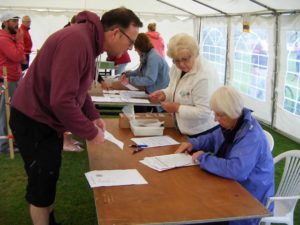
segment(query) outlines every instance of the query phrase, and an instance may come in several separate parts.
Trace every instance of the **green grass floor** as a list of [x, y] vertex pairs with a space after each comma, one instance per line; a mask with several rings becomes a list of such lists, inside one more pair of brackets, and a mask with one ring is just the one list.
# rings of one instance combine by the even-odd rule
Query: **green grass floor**
[[[84, 174], [85, 172], [89, 171], [89, 166], [88, 162], [87, 151], [80, 152], [82, 153], [63, 152], [63, 157], [61, 175], [58, 183], [58, 187], [55, 208], [57, 219], [65, 225], [96, 225], [97, 221], [92, 190], [89, 186]], [[31, 224], [28, 211], [28, 206], [24, 198], [26, 179], [25, 173], [23, 169], [23, 163], [19, 154], [16, 154], [15, 160], [11, 160], [8, 155], [0, 154], [0, 225], [27, 225]], [[275, 145], [273, 153], [273, 157], [284, 151], [294, 149], [300, 149], [300, 145], [271, 130], [267, 127], [263, 127], [271, 132], [275, 140]], [[300, 204], [298, 203], [295, 213], [295, 225], [300, 225]]]

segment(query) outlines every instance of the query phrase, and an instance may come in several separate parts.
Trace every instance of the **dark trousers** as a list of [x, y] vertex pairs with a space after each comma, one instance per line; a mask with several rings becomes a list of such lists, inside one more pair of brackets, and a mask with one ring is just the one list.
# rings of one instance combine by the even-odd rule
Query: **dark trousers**
[[17, 143], [24, 162], [24, 166], [28, 177], [28, 182], [26, 192], [26, 200], [31, 204], [38, 207], [48, 207], [54, 204], [56, 192], [56, 185], [59, 175], [61, 163], [61, 154], [63, 146], [63, 135], [59, 136], [56, 131], [47, 125], [33, 120], [25, 115], [23, 113], [12, 107], [11, 110], [10, 125], [14, 137]]

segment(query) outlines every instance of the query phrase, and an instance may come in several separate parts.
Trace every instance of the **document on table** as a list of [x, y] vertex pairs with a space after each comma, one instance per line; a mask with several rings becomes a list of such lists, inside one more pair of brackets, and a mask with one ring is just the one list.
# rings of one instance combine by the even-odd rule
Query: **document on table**
[[88, 181], [91, 188], [105, 186], [112, 186], [131, 185], [148, 184], [147, 182], [139, 172], [135, 169], [128, 169], [126, 170], [96, 170], [85, 173], [85, 175]]
[[140, 90], [134, 86], [130, 84], [129, 83], [125, 85], [125, 84], [122, 83], [124, 86], [130, 90], [135, 91]]
[[176, 145], [180, 143], [178, 142], [169, 136], [164, 135], [164, 136], [145, 137], [141, 138], [132, 138], [130, 139], [138, 145], [145, 145], [148, 147], [157, 147], [161, 146]]
[[115, 144], [122, 150], [123, 150], [124, 144], [123, 142], [115, 138], [110, 132], [106, 131], [105, 130], [104, 137], [105, 139], [109, 141], [110, 141]]
[[158, 156], [150, 157], [146, 157], [142, 160], [140, 162], [145, 165], [149, 167], [158, 171], [162, 171], [178, 167], [183, 167], [197, 165], [197, 163], [193, 162], [192, 157], [191, 155], [183, 153], [174, 153], [176, 154], [171, 154]]
[[116, 96], [121, 96], [121, 97], [126, 99], [133, 98], [138, 98], [147, 99], [149, 98], [148, 94], [144, 91], [139, 91], [121, 90], [103, 90], [104, 97], [105, 96], [109, 97]]
[[147, 99], [129, 98], [125, 98], [121, 96], [91, 96], [93, 102], [108, 103], [139, 103], [148, 104], [151, 102]]

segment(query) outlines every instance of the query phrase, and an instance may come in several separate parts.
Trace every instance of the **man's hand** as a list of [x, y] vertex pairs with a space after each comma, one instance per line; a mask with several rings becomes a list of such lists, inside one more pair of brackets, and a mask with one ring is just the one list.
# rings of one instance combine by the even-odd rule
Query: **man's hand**
[[104, 136], [104, 130], [103, 130], [97, 126], [98, 132], [96, 136], [96, 137], [89, 141], [93, 144], [101, 144], [105, 141]]
[[103, 133], [106, 129], [106, 125], [103, 119], [99, 118], [93, 121], [93, 122], [98, 128], [102, 129]]

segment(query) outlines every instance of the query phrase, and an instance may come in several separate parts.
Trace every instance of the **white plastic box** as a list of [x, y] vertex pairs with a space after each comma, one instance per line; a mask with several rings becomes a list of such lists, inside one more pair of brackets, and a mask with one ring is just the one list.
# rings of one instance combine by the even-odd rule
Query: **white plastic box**
[[130, 127], [135, 137], [136, 136], [159, 136], [163, 135], [164, 125], [163, 127], [163, 122], [162, 122], [157, 119], [141, 119], [137, 120], [130, 120]]

